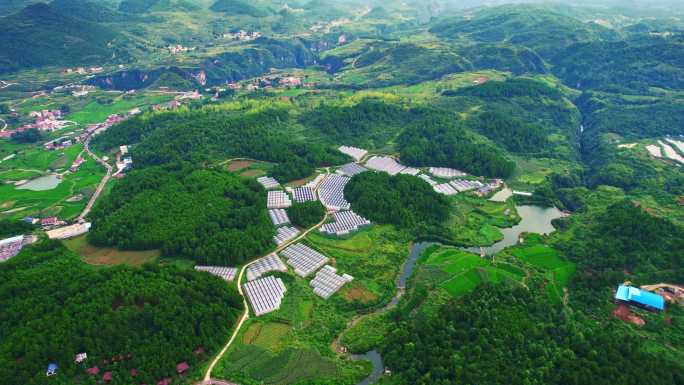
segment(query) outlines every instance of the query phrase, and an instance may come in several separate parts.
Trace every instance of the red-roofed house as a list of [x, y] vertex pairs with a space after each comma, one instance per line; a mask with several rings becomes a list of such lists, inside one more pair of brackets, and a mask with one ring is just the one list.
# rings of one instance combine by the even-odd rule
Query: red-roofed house
[[87, 368], [86, 371], [89, 375], [96, 375], [98, 374], [100, 370], [99, 368], [95, 366], [96, 367]]
[[171, 383], [171, 379], [169, 378], [165, 378], [161, 380], [156, 384], [159, 385], [169, 385]]
[[103, 380], [107, 382], [108, 382], [112, 380], [112, 372], [105, 372], [102, 377]]
[[52, 226], [56, 225], [58, 220], [57, 217], [49, 217], [41, 219], [41, 226]]
[[178, 374], [182, 374], [183, 373], [189, 369], [189, 364], [185, 361], [178, 364], [177, 363], [176, 370]]
[[138, 372], [138, 370], [134, 368], [130, 370], [130, 375], [133, 377], [137, 376]]

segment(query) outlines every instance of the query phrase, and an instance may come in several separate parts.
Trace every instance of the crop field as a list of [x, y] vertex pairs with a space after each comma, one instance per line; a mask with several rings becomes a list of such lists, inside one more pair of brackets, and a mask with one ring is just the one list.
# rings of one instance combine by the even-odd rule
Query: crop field
[[368, 306], [388, 301], [394, 295], [395, 287], [395, 280], [403, 263], [409, 252], [408, 246], [410, 238], [405, 234], [396, 230], [391, 226], [374, 226], [369, 229], [360, 231], [347, 239], [340, 239], [328, 238], [317, 233], [311, 233], [307, 238], [308, 242], [328, 256], [334, 259], [334, 263], [340, 272], [350, 274], [355, 278], [352, 284], [345, 285], [340, 292], [341, 297], [356, 303]]
[[513, 202], [494, 202], [482, 199], [466, 194], [459, 194], [450, 198], [452, 202], [452, 209], [446, 226], [450, 233], [450, 240], [468, 245], [479, 246], [488, 246], [504, 238], [498, 228], [514, 226], [520, 220]]
[[494, 265], [488, 260], [471, 253], [452, 248], [442, 248], [436, 250], [429, 254], [421, 260], [421, 264], [432, 268], [436, 268], [447, 274], [437, 275], [433, 275], [437, 283], [450, 294], [455, 297], [465, 294], [473, 290], [482, 282], [491, 282], [495, 283], [507, 280], [520, 282], [525, 275], [524, 271], [513, 269], [507, 267], [499, 268], [498, 264]]
[[120, 265], [139, 266], [145, 263], [156, 259], [160, 254], [159, 250], [133, 251], [122, 251], [114, 248], [100, 247], [93, 246], [88, 243], [85, 235], [67, 240], [63, 242], [67, 248], [81, 256], [83, 261], [92, 265]]
[[43, 216], [56, 215], [63, 219], [69, 219], [75, 217], [85, 206], [88, 198], [73, 202], [67, 202], [68, 198], [80, 193], [87, 197], [91, 195], [104, 174], [103, 168], [90, 159], [85, 161], [77, 172], [65, 174], [63, 179], [54, 189], [39, 191], [34, 191], [26, 189], [18, 189], [12, 184], [0, 184], [0, 204], [3, 210], [0, 215], [4, 214], [14, 218], [18, 218], [29, 215], [39, 215]]
[[0, 171], [6, 171], [10, 170], [15, 171], [33, 171], [42, 173], [49, 169], [56, 171], [66, 168], [70, 166], [82, 149], [82, 145], [77, 144], [60, 151], [50, 151], [46, 150], [41, 146], [5, 146], [0, 154], [3, 158], [11, 153], [16, 154], [13, 158], [0, 163]]
[[216, 367], [217, 376], [244, 384], [291, 384], [315, 378], [330, 384], [353, 384], [369, 372], [368, 364], [361, 362], [354, 362], [338, 357], [328, 346], [344, 328], [351, 312], [340, 310], [333, 299], [326, 301], [314, 295], [306, 280], [288, 275], [281, 275], [288, 290], [279, 310], [249, 322], [241, 331], [236, 341]]
[[105, 104], [98, 101], [92, 101], [86, 105], [80, 110], [67, 115], [67, 119], [83, 124], [90, 124], [104, 121], [110, 114], [116, 114], [125, 113], [134, 108], [167, 102], [173, 99], [173, 95], [154, 93], [139, 93], [141, 94], [127, 95], [122, 95], [110, 97], [111, 102]]
[[526, 191], [531, 190], [545, 181], [546, 177], [554, 172], [559, 173], [563, 173], [569, 170], [577, 169], [578, 165], [574, 163], [557, 159], [546, 159], [542, 158], [534, 159], [530, 159], [519, 157], [515, 157], [517, 166], [514, 172], [506, 181], [507, 185], [512, 188]]

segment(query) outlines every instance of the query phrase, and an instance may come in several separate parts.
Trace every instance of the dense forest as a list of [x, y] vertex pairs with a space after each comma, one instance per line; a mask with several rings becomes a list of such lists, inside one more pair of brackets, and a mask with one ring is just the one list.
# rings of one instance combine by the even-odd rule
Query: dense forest
[[402, 374], [403, 383], [424, 385], [471, 384], [557, 384], [561, 385], [580, 384], [630, 385], [640, 383], [669, 385], [684, 383], [684, 376], [679, 368], [642, 351], [639, 339], [622, 331], [614, 321], [601, 326], [577, 312], [566, 311], [549, 302], [544, 295], [539, 295], [540, 289], [510, 288], [500, 286], [481, 286], [478, 290], [459, 299], [450, 301], [433, 316], [399, 321], [386, 338], [383, 356], [387, 364]]
[[373, 172], [367, 172], [354, 176], [345, 188], [344, 195], [350, 203], [354, 211], [374, 222], [394, 224], [399, 227], [414, 230], [418, 233], [424, 234], [428, 231], [433, 231], [447, 218], [449, 211], [449, 204], [446, 197], [435, 192], [430, 185], [418, 178], [407, 175], [391, 176], [385, 173]]
[[557, 242], [558, 246], [568, 258], [578, 263], [578, 268], [585, 273], [578, 276], [575, 285], [579, 288], [599, 290], [627, 278], [634, 280], [642, 278], [658, 279], [658, 282], [672, 280], [676, 282], [684, 280], [684, 258], [680, 252], [684, 247], [684, 229], [663, 218], [653, 216], [630, 200], [623, 200], [608, 207], [604, 212], [596, 214], [588, 218], [575, 231], [572, 238]]
[[505, 177], [511, 174], [515, 167], [515, 163], [507, 157], [503, 150], [481, 138], [477, 137], [464, 128], [463, 123], [445, 111], [441, 113], [425, 113], [422, 118], [415, 121], [401, 134], [397, 140], [402, 161], [413, 166], [439, 166], [457, 168], [474, 175], [479, 175], [491, 177]]
[[266, 193], [255, 181], [242, 179], [235, 175], [219, 171], [194, 169], [189, 166], [170, 165], [150, 167], [132, 172], [113, 189], [112, 193], [100, 201], [92, 213], [93, 230], [89, 233], [89, 241], [96, 245], [107, 245], [129, 250], [152, 249], [160, 248], [165, 256], [191, 258], [203, 264], [213, 264], [233, 266], [268, 250], [274, 230], [266, 212]]
[[13, 220], [9, 219], [2, 219], [0, 222], [0, 238], [4, 238], [31, 233], [35, 229], [34, 225], [24, 221]]
[[312, 175], [314, 167], [345, 163], [347, 157], [336, 151], [318, 144], [294, 139], [287, 132], [289, 118], [287, 108], [273, 103], [256, 103], [233, 104], [216, 107], [209, 106], [198, 109], [147, 115], [122, 122], [96, 138], [94, 142], [98, 149], [107, 150], [123, 144], [138, 144], [131, 151], [137, 167], [167, 164], [178, 160], [200, 162], [216, 158], [247, 157], [280, 163], [272, 172], [273, 176], [282, 181], [288, 181]]
[[292, 224], [301, 228], [308, 228], [320, 222], [323, 218], [325, 214], [325, 208], [317, 201], [308, 201], [310, 202], [295, 203], [287, 209], [288, 216]]
[[383, 146], [400, 132], [410, 118], [411, 114], [399, 105], [379, 99], [365, 98], [360, 102], [352, 106], [345, 105], [341, 106], [325, 105], [320, 106], [304, 114], [301, 119], [302, 124], [309, 128], [314, 132], [318, 131], [327, 140], [332, 143], [350, 145], [366, 148], [379, 148]]
[[[0, 375], [6, 385], [46, 384], [45, 370], [49, 362], [59, 364], [58, 375], [49, 382], [58, 384], [95, 383], [84, 371], [89, 367], [100, 367], [100, 376], [107, 371], [113, 372], [112, 384], [155, 383], [165, 377], [175, 376], [175, 364], [186, 360], [192, 368], [198, 366], [222, 345], [222, 339], [216, 336], [227, 336], [242, 306], [238, 292], [218, 278], [190, 270], [148, 265], [140, 269], [121, 267], [98, 269], [86, 265], [57, 242], [46, 241], [24, 250], [19, 256], [0, 264], [0, 292], [3, 302], [0, 318]], [[84, 363], [74, 364], [74, 356], [83, 351], [89, 356]], [[137, 369], [135, 380], [131, 376], [131, 369]]]

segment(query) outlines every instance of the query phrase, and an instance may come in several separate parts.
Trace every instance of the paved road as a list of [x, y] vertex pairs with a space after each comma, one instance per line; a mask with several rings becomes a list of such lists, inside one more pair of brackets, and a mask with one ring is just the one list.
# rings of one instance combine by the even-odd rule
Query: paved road
[[84, 143], [84, 147], [89, 156], [91, 157], [104, 167], [107, 171], [105, 175], [100, 182], [95, 192], [91, 197], [88, 203], [77, 219], [77, 221], [81, 221], [88, 215], [105, 186], [111, 177], [112, 173], [112, 166], [100, 158], [91, 151], [89, 146], [91, 138], [92, 137], [88, 137]]
[[[195, 385], [210, 385], [214, 384], [221, 385], [231, 385], [232, 383], [211, 378], [211, 373], [218, 362], [225, 354], [236, 338], [243, 324], [249, 317], [249, 307], [245, 296], [243, 292], [241, 283], [244, 273], [249, 266], [259, 260], [259, 259], [269, 255], [274, 252], [276, 253], [282, 251], [283, 249], [307, 236], [310, 232], [322, 226], [329, 218], [329, 213], [326, 212], [325, 216], [320, 222], [306, 230], [291, 240], [285, 242], [279, 246], [273, 251], [262, 257], [260, 257], [243, 266], [240, 271], [236, 281], [237, 285], [238, 291], [243, 300], [243, 305], [245, 309], [229, 340], [226, 344], [212, 361], [208, 367], [202, 382]], [[319, 188], [316, 185], [316, 190]]]

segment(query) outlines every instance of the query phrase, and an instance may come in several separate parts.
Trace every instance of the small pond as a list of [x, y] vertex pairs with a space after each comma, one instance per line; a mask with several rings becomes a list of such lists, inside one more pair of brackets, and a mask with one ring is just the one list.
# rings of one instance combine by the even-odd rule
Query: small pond
[[[493, 255], [507, 247], [517, 244], [520, 234], [525, 233], [549, 234], [555, 230], [551, 223], [552, 220], [562, 217], [563, 213], [555, 207], [544, 207], [528, 205], [515, 206], [522, 220], [518, 224], [510, 228], [500, 229], [504, 236], [502, 240], [491, 246], [483, 248], [486, 255]], [[469, 247], [464, 250], [479, 254], [481, 249], [478, 247]]]
[[56, 174], [51, 174], [43, 176], [31, 180], [19, 186], [15, 188], [22, 189], [36, 191], [41, 191], [50, 190], [58, 186], [61, 180]]

